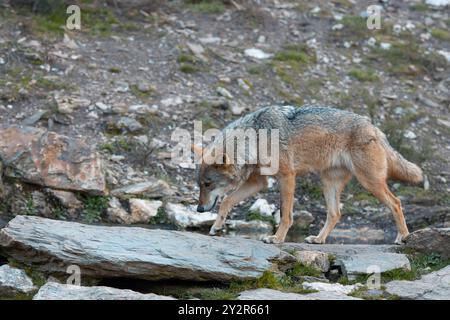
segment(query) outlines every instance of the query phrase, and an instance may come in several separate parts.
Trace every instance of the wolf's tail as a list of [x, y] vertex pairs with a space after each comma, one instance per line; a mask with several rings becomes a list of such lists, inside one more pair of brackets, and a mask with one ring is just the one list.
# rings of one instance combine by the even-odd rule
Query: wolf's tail
[[422, 171], [416, 164], [412, 163], [407, 160], [390, 145], [385, 135], [382, 131], [377, 128], [377, 132], [380, 142], [386, 151], [387, 155], [388, 169], [388, 177], [395, 180], [405, 181], [415, 183], [419, 183], [423, 181], [423, 175]]

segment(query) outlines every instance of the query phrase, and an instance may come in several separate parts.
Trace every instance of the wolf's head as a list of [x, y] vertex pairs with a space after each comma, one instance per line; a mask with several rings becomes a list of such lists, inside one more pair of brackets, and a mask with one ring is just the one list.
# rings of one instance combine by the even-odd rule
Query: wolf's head
[[239, 176], [239, 169], [231, 163], [229, 158], [226, 153], [222, 153], [214, 157], [214, 159], [205, 160], [206, 156], [203, 154], [203, 150], [198, 147], [194, 147], [194, 150], [197, 155], [202, 155], [202, 162], [199, 169], [197, 180], [200, 190], [199, 200], [197, 210], [198, 212], [211, 211], [222, 197], [228, 193], [237, 189], [241, 183], [241, 180]]

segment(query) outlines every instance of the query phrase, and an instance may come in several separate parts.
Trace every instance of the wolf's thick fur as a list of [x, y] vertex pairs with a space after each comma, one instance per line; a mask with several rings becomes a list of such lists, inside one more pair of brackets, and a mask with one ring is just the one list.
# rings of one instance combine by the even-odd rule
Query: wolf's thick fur
[[[327, 206], [327, 221], [318, 236], [309, 236], [306, 241], [312, 243], [323, 243], [340, 218], [340, 194], [349, 180], [354, 175], [362, 185], [383, 203], [389, 207], [394, 216], [398, 231], [396, 243], [400, 243], [408, 234], [400, 200], [392, 194], [387, 185], [387, 179], [395, 179], [417, 183], [422, 181], [422, 172], [419, 167], [405, 159], [389, 145], [385, 135], [366, 118], [350, 112], [327, 107], [305, 106], [298, 108], [290, 106], [262, 108], [233, 122], [222, 131], [222, 137], [206, 148], [205, 156], [214, 144], [223, 143], [229, 130], [239, 128], [268, 129], [279, 129], [279, 169], [275, 176], [280, 183], [281, 211], [282, 219], [275, 235], [268, 237], [265, 242], [282, 243], [292, 223], [292, 215], [296, 177], [312, 172], [318, 173], [322, 179], [324, 194]], [[200, 168], [198, 181], [200, 186], [199, 211], [211, 210], [221, 196], [225, 196], [220, 206], [218, 218], [209, 233], [214, 234], [222, 228], [228, 213], [234, 205], [261, 190], [267, 186], [267, 176], [261, 175], [261, 163], [240, 165], [230, 162], [226, 151], [219, 156], [224, 164], [207, 164], [203, 162]]]

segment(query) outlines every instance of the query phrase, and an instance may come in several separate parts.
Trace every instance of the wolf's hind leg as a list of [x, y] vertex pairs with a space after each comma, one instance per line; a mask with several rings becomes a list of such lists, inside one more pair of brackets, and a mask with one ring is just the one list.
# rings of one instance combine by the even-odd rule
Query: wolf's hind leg
[[402, 244], [404, 239], [409, 233], [403, 213], [401, 204], [401, 200], [396, 197], [389, 189], [386, 181], [371, 181], [364, 177], [357, 177], [358, 179], [364, 187], [374, 195], [377, 199], [388, 207], [391, 211], [393, 215], [396, 225], [398, 233], [394, 243], [398, 244]]
[[229, 195], [224, 198], [220, 206], [219, 211], [217, 218], [215, 222], [211, 228], [209, 234], [211, 235], [215, 235], [222, 230], [227, 216], [233, 206], [260, 191], [266, 187], [268, 183], [267, 176], [263, 176], [256, 174], [251, 175], [247, 181], [238, 189], [233, 192]]
[[355, 166], [355, 170], [354, 174], [363, 187], [373, 194], [379, 201], [387, 206], [393, 214], [398, 232], [395, 243], [400, 244], [409, 233], [402, 210], [401, 202], [389, 189], [387, 183], [388, 167], [385, 151], [378, 144], [371, 144], [362, 152], [355, 152], [352, 156]]
[[325, 243], [326, 239], [333, 229], [341, 217], [340, 206], [340, 195], [345, 186], [351, 178], [351, 173], [346, 169], [333, 169], [327, 171], [321, 175], [322, 181], [323, 183], [324, 195], [327, 207], [327, 216], [325, 224], [318, 236], [310, 236], [305, 239], [306, 242], [311, 243], [316, 243], [318, 244]]

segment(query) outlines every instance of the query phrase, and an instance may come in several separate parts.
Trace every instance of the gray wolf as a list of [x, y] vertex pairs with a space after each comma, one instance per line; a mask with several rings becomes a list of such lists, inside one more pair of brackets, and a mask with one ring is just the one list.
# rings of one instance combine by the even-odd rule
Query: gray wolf
[[[290, 106], [275, 106], [260, 109], [234, 121], [222, 130], [222, 137], [216, 140], [204, 149], [194, 145], [196, 154], [206, 157], [212, 145], [224, 142], [228, 131], [236, 128], [279, 129], [279, 169], [273, 176], [279, 181], [280, 197], [281, 221], [276, 234], [263, 239], [268, 243], [283, 243], [293, 221], [292, 217], [296, 177], [312, 172], [319, 174], [323, 185], [323, 191], [327, 208], [327, 218], [324, 226], [317, 236], [311, 235], [305, 241], [311, 243], [325, 243], [326, 239], [341, 217], [340, 206], [340, 194], [353, 175], [359, 183], [390, 209], [394, 217], [398, 232], [395, 242], [400, 244], [408, 234], [408, 230], [403, 213], [400, 200], [388, 189], [387, 180], [392, 179], [415, 183], [420, 183], [423, 179], [421, 168], [408, 161], [391, 147], [384, 133], [372, 124], [368, 118], [349, 112], [329, 107], [311, 106], [296, 107]], [[215, 155], [217, 161], [213, 163], [204, 161], [199, 166], [198, 181], [200, 193], [197, 211], [201, 212], [212, 210], [221, 198], [218, 216], [210, 231], [210, 235], [216, 235], [223, 227], [227, 215], [234, 205], [253, 195], [267, 187], [268, 176], [261, 175], [261, 163], [239, 165], [232, 162], [226, 149], [223, 153]]]

